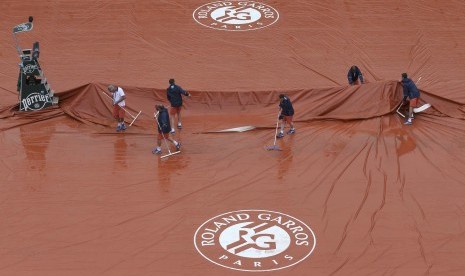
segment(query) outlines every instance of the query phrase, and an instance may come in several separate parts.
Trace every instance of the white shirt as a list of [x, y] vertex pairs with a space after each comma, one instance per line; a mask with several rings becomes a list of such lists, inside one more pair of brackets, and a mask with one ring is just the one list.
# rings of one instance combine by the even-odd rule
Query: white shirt
[[[117, 92], [116, 90], [113, 94], [113, 102], [115, 103], [119, 101], [123, 96], [125, 96], [124, 90], [120, 87], [118, 87]], [[118, 105], [122, 107], [126, 106], [125, 105], [125, 101], [124, 100], [118, 103]]]

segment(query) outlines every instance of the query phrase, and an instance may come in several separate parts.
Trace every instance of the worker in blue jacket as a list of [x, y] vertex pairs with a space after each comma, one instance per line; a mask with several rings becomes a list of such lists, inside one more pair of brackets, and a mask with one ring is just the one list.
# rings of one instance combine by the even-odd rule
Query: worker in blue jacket
[[413, 109], [417, 107], [419, 103], [420, 93], [415, 83], [409, 78], [408, 77], [407, 73], [402, 73], [402, 78], [401, 83], [403, 87], [403, 104], [405, 104], [408, 98], [410, 102], [409, 105], [409, 109], [408, 118], [404, 124], [408, 125], [412, 125], [414, 123], [412, 122], [413, 116]]
[[355, 65], [353, 65], [349, 70], [347, 75], [349, 84], [352, 85], [359, 85], [359, 79], [361, 83], [364, 84], [364, 81], [363, 76], [359, 68]]
[[161, 154], [162, 152], [161, 147], [161, 143], [162, 139], [165, 139], [173, 143], [177, 151], [179, 151], [181, 146], [180, 142], [170, 138], [170, 130], [171, 130], [169, 114], [168, 115], [168, 110], [161, 104], [155, 106], [156, 110], [156, 112], [154, 116], [157, 121], [158, 136], [157, 137], [157, 147], [152, 150], [153, 155], [154, 154]]
[[175, 80], [170, 78], [169, 83], [170, 84], [167, 90], [167, 98], [171, 105], [170, 112], [169, 111], [171, 118], [171, 133], [175, 133], [174, 126], [174, 118], [176, 115], [177, 119], [177, 128], [180, 129], [182, 128], [181, 117], [181, 110], [183, 103], [182, 95], [190, 97], [190, 95], [187, 91], [183, 90], [180, 86], [175, 84]]

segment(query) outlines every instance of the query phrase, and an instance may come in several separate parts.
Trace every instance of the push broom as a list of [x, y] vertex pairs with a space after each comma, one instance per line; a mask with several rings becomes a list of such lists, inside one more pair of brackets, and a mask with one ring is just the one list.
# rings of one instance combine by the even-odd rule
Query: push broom
[[274, 150], [280, 151], [281, 149], [276, 145], [277, 139], [278, 128], [279, 124], [279, 120], [280, 112], [278, 112], [278, 115], [276, 125], [276, 129], [274, 137], [274, 141], [273, 145], [269, 146], [265, 146], [265, 149], [269, 151]]

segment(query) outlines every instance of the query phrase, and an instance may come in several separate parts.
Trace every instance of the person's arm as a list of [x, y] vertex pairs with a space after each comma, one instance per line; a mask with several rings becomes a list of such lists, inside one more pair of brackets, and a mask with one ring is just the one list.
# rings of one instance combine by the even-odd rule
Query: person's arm
[[403, 98], [402, 100], [405, 105], [405, 103], [408, 97], [408, 86], [407, 84], [403, 84]]
[[170, 88], [168, 88], [167, 91], [167, 98], [170, 103], [171, 101]]
[[351, 70], [349, 70], [347, 76], [349, 84], [352, 85], [353, 83], [352, 77]]
[[190, 93], [184, 90], [179, 86], [178, 86], [180, 93], [188, 97], [190, 97]]
[[157, 126], [157, 128], [159, 132], [162, 132], [162, 127], [161, 129], [162, 123], [162, 114], [160, 114], [157, 112], [158, 117], [156, 117], [157, 123], [158, 121]]
[[358, 75], [360, 80], [363, 85], [364, 83], [364, 81], [362, 72], [358, 69]]
[[[123, 89], [119, 87], [116, 88], [118, 89], [114, 92], [113, 97], [114, 101], [114, 105], [116, 105], [120, 103], [122, 101], [126, 99], [126, 96]], [[116, 95], [119, 95], [119, 100], [117, 101], [115, 101]]]
[[412, 90], [416, 91], [414, 92], [419, 92], [419, 90], [415, 82], [412, 81], [411, 86], [412, 84]]
[[278, 106], [279, 111], [277, 112], [279, 112], [278, 119], [281, 120], [283, 119], [282, 110], [283, 112], [282, 106], [282, 102], [280, 102]]

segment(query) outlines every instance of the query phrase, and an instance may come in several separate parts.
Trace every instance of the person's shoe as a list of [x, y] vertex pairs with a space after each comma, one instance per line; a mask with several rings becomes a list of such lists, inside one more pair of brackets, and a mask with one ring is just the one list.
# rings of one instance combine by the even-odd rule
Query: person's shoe
[[177, 126], [178, 129], [182, 129], [182, 124], [180, 123], [178, 123]]
[[175, 146], [177, 151], [180, 151], [181, 145], [181, 144], [179, 141], [176, 146]]
[[121, 126], [118, 125], [116, 129], [116, 132], [120, 132], [121, 130]]
[[406, 121], [405, 123], [404, 121], [404, 125], [410, 125], [414, 124], [410, 121]]
[[175, 129], [173, 127], [170, 132], [171, 134], [175, 134]]
[[162, 153], [161, 149], [154, 148], [152, 151], [153, 154], [161, 154]]
[[276, 134], [276, 138], [283, 138], [284, 136], [284, 135], [281, 131], [280, 134], [279, 132], [277, 136]]
[[126, 129], [126, 125], [124, 124], [122, 124], [121, 129], [123, 131], [127, 130]]
[[295, 129], [291, 129], [286, 133], [289, 134], [294, 134], [295, 133]]

